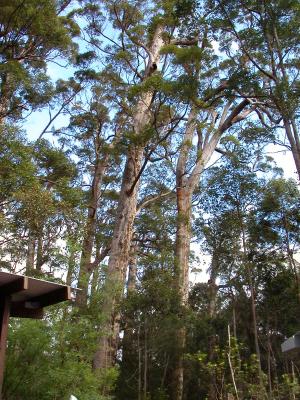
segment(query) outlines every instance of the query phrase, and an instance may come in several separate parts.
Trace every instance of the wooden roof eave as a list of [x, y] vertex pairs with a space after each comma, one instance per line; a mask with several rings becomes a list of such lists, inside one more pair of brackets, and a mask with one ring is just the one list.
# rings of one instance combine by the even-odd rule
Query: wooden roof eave
[[25, 276], [16, 275], [4, 272], [0, 272], [0, 297], [10, 297], [10, 316], [15, 317], [41, 319], [43, 316], [43, 308], [63, 301], [71, 300], [71, 287], [59, 284], [53, 282], [49, 282]]

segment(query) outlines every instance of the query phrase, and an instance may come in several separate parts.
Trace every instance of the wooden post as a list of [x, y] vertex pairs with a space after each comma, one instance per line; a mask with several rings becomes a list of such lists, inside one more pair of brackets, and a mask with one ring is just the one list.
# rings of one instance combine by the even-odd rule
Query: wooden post
[[5, 357], [6, 348], [7, 340], [8, 326], [10, 310], [10, 296], [2, 296], [4, 297], [0, 297], [0, 400], [2, 400], [2, 388], [4, 371]]

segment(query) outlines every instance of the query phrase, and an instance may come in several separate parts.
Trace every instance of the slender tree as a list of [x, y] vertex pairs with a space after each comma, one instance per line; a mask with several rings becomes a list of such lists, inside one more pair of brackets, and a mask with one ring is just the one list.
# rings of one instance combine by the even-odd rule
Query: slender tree
[[[241, 96], [250, 94], [257, 99], [258, 105], [256, 111], [264, 126], [270, 126], [279, 131], [283, 129], [287, 138], [287, 143], [279, 136], [279, 143], [285, 144], [292, 152], [298, 176], [300, 176], [300, 145], [298, 127], [299, 102], [298, 104], [299, 66], [297, 61], [299, 54], [299, 35], [297, 27], [299, 16], [299, 5], [297, 1], [278, 2], [256, 1], [251, 0], [243, 3], [218, 3], [218, 8], [222, 16], [224, 29], [221, 28], [223, 38], [222, 42], [226, 50], [235, 60], [237, 71], [237, 76], [242, 73], [252, 81], [251, 86], [241, 85]], [[233, 50], [233, 43], [236, 43], [237, 50]]]

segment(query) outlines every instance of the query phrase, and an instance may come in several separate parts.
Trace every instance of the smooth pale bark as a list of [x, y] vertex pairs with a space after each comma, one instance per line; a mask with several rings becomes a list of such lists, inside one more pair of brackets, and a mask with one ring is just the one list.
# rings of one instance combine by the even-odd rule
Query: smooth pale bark
[[91, 298], [93, 298], [93, 297], [98, 291], [100, 276], [100, 268], [102, 268], [98, 265], [94, 267], [92, 277], [91, 284], [91, 288], [90, 290], [91, 294]]
[[[188, 298], [189, 270], [189, 262], [191, 232], [190, 228], [191, 220], [192, 195], [194, 191], [200, 175], [205, 165], [204, 161], [209, 159], [211, 155], [209, 150], [215, 148], [208, 145], [199, 158], [190, 176], [188, 176], [186, 172], [192, 140], [196, 127], [196, 111], [194, 108], [190, 113], [182, 146], [177, 164], [176, 175], [177, 213], [177, 224], [175, 254], [175, 277], [179, 298], [180, 307], [183, 309], [186, 307]], [[176, 333], [176, 339], [177, 351], [173, 373], [173, 400], [181, 400], [183, 395], [183, 381], [184, 377], [183, 358], [186, 340], [186, 331], [183, 325]]]
[[300, 180], [300, 146], [299, 135], [295, 123], [291, 123], [295, 121], [290, 121], [284, 117], [283, 121], [286, 134], [289, 141], [292, 154], [297, 172], [299, 180]]
[[86, 306], [87, 304], [89, 281], [93, 268], [91, 261], [94, 246], [97, 223], [97, 212], [100, 196], [102, 181], [107, 167], [108, 155], [106, 155], [102, 158], [96, 160], [94, 174], [90, 191], [87, 220], [86, 223], [81, 255], [79, 272], [77, 285], [81, 290], [77, 292], [75, 305], [81, 308]]
[[[105, 321], [102, 328], [98, 349], [95, 354], [93, 361], [93, 365], [94, 369], [110, 368], [114, 365], [117, 351], [120, 327], [120, 319], [118, 309], [123, 293], [126, 271], [128, 264], [130, 248], [133, 232], [133, 226], [136, 214], [137, 206], [137, 200], [140, 172], [143, 159], [144, 149], [145, 144], [141, 138], [141, 144], [137, 145], [132, 144], [128, 149], [127, 158], [124, 170], [118, 205], [116, 213], [116, 220], [111, 244], [107, 275], [103, 291], [104, 295], [102, 311], [104, 315]], [[147, 92], [142, 94], [137, 104], [133, 114], [134, 120], [134, 134], [137, 136], [142, 136], [145, 128], [150, 120], [150, 114], [149, 110], [152, 102], [153, 96], [153, 92]], [[160, 55], [160, 50], [164, 43], [162, 36], [163, 30], [161, 26], [157, 26], [156, 30], [153, 36], [149, 49], [150, 54], [144, 78], [145, 79], [153, 73], [153, 64], [159, 65]]]
[[[273, 26], [273, 31], [275, 47], [271, 46], [269, 47], [270, 51], [274, 51], [278, 57], [278, 72], [275, 71], [275, 84], [278, 91], [281, 95], [282, 104], [277, 98], [279, 94], [274, 98], [274, 102], [277, 106], [279, 111], [283, 118], [283, 122], [286, 134], [290, 144], [292, 153], [297, 171], [299, 180], [300, 178], [300, 142], [299, 135], [297, 127], [295, 120], [295, 112], [291, 112], [289, 103], [292, 99], [285, 100], [285, 92], [281, 92], [282, 88], [282, 83], [286, 84], [289, 82], [288, 77], [288, 71], [286, 70], [284, 58], [281, 41], [280, 41], [275, 23]], [[281, 78], [278, 79], [278, 74], [280, 70], [281, 74]], [[274, 60], [274, 57], [271, 58]]]
[[[234, 124], [244, 119], [250, 114], [252, 110], [244, 110], [249, 104], [248, 100], [244, 100], [229, 111], [231, 106], [230, 102], [224, 106], [221, 118], [219, 123], [216, 127], [216, 113], [212, 113], [211, 118], [212, 129], [213, 133], [209, 131], [204, 135], [198, 131], [198, 156], [196, 160], [195, 165], [191, 172], [188, 172], [188, 167], [191, 145], [193, 137], [197, 128], [197, 108], [192, 109], [189, 116], [183, 141], [177, 164], [176, 175], [177, 213], [178, 211], [175, 253], [175, 277], [178, 293], [180, 297], [179, 302], [183, 311], [186, 306], [188, 298], [189, 272], [189, 262], [191, 230], [190, 232], [191, 220], [192, 196], [199, 182], [200, 176], [211, 157], [223, 133]], [[172, 400], [182, 400], [183, 394], [184, 371], [183, 364], [183, 357], [185, 349], [186, 337], [186, 330], [184, 326], [177, 331], [176, 336], [177, 351], [173, 373], [173, 395]]]

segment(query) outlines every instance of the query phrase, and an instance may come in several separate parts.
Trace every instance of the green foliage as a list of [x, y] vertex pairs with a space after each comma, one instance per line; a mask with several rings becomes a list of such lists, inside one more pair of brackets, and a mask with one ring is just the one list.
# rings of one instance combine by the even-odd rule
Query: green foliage
[[14, 192], [20, 190], [25, 187], [30, 185], [35, 181], [34, 176], [36, 172], [36, 167], [32, 161], [32, 150], [21, 133], [14, 127], [10, 126], [2, 126], [0, 129], [0, 151], [1, 155], [0, 162], [0, 174], [1, 196], [1, 202], [9, 200]]
[[38, 398], [42, 400], [64, 399], [69, 400], [71, 393], [82, 400], [107, 400], [111, 397], [99, 395], [102, 387], [113, 387], [117, 376], [117, 369], [113, 369], [100, 379], [92, 370], [91, 361], [95, 349], [94, 345], [96, 337], [94, 326], [91, 320], [82, 318], [79, 324], [74, 322], [74, 316], [66, 314], [67, 309], [48, 314], [51, 322], [41, 321], [14, 320], [10, 330], [4, 387], [5, 398], [9, 400], [18, 398], [27, 399]]
[[78, 35], [79, 29], [77, 25], [67, 17], [59, 15], [59, 9], [63, 10], [66, 7], [55, 0], [28, 0], [24, 2], [17, 0], [8, 1], [4, 0], [1, 3], [1, 12], [0, 21], [3, 33], [0, 42], [0, 80], [1, 84], [0, 101], [2, 105], [1, 118], [5, 116], [16, 117], [22, 116], [23, 109], [40, 107], [51, 99], [53, 88], [45, 71], [47, 61], [52, 58], [54, 54], [64, 57], [75, 49], [72, 39], [73, 35]]
[[200, 61], [202, 57], [203, 50], [201, 49], [197, 46], [192, 46], [185, 48], [181, 48], [175, 45], [165, 45], [161, 52], [163, 54], [173, 54], [175, 57], [175, 63], [179, 64], [190, 63], [195, 63]]
[[[188, 354], [187, 359], [191, 362], [197, 362], [200, 368], [199, 373], [203, 381], [205, 376], [214, 376], [214, 381], [215, 389], [219, 399], [226, 400], [230, 394], [234, 397], [236, 394], [235, 386], [239, 397], [245, 399], [265, 399], [268, 391], [267, 382], [267, 377], [263, 376], [264, 388], [258, 380], [259, 370], [257, 358], [254, 354], [247, 356], [244, 355], [245, 348], [243, 344], [238, 343], [236, 339], [232, 336], [230, 345], [223, 346], [217, 345], [213, 348], [213, 360], [210, 360], [207, 353], [201, 352], [194, 354]], [[280, 383], [277, 383], [277, 398], [282, 400], [292, 393], [296, 395], [299, 393], [299, 387], [298, 380], [290, 374], [283, 374], [280, 378]]]

